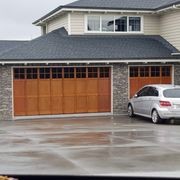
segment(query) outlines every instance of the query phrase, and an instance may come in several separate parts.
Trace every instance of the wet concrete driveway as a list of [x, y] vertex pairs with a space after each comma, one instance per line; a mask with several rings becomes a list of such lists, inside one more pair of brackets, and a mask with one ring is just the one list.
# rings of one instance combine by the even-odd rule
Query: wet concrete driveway
[[11, 121], [7, 122], [4, 121], [0, 122], [0, 174], [22, 174], [65, 175], [115, 175], [156, 176], [165, 176], [180, 177], [180, 127], [178, 123], [173, 124], [157, 125], [151, 124], [149, 120], [141, 118], [130, 119], [125, 116], [119, 116], [115, 117], [96, 117], [60, 119], [38, 120]]

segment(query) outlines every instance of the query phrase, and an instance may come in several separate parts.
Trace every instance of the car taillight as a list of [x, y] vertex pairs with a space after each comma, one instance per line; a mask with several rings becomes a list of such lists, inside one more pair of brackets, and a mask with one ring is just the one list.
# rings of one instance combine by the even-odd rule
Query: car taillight
[[160, 106], [167, 107], [171, 106], [171, 103], [168, 101], [160, 101]]

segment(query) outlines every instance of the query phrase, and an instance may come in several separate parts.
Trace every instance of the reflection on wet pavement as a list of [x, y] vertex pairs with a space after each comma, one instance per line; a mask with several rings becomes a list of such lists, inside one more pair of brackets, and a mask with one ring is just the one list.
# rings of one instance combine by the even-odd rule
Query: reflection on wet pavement
[[130, 119], [125, 116], [118, 116], [116, 117], [103, 117], [64, 119], [37, 120], [5, 122], [5, 121], [0, 122], [0, 173], [5, 174], [32, 174], [77, 175], [116, 175], [138, 173], [146, 173], [159, 172], [160, 174], [167, 173], [172, 173], [176, 172], [176, 176], [180, 177], [180, 133], [178, 124], [173, 125], [169, 124], [163, 125], [153, 125], [148, 121], [140, 119]]

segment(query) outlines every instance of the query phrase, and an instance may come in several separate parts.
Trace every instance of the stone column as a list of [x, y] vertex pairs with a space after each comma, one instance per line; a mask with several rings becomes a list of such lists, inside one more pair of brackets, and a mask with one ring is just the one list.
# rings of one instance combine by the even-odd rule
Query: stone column
[[11, 66], [0, 66], [0, 120], [12, 120], [12, 79], [11, 70]]
[[127, 110], [128, 96], [128, 65], [124, 64], [114, 64], [113, 67], [113, 111], [114, 115], [127, 114]]

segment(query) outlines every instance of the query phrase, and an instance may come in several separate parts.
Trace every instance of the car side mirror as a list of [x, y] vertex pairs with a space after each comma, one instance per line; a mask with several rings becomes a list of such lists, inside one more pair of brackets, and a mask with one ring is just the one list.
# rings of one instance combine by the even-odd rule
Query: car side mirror
[[138, 95], [136, 94], [135, 93], [134, 98], [138, 98]]

